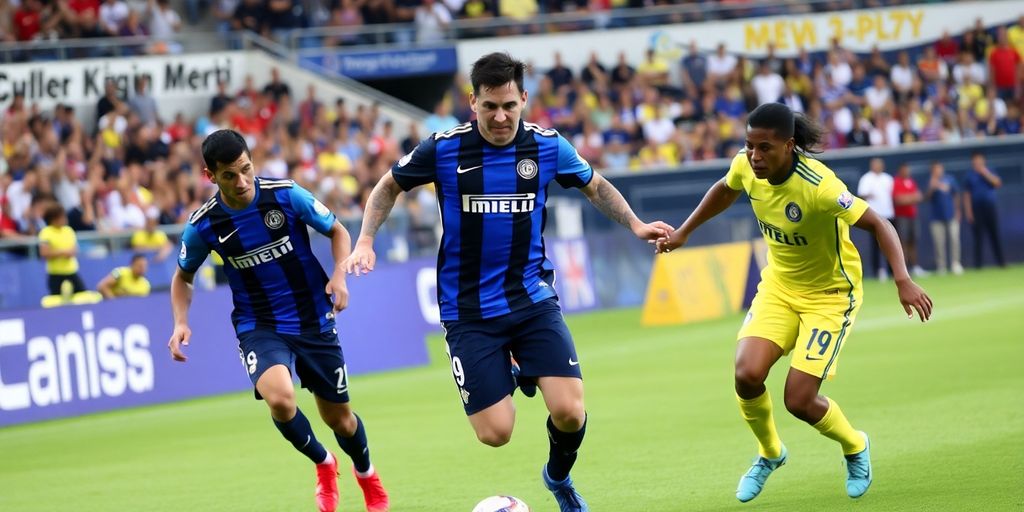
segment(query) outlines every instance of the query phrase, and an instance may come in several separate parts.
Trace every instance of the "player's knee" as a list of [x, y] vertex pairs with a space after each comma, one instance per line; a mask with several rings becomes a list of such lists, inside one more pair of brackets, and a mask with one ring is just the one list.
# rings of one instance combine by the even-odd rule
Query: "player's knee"
[[553, 408], [550, 412], [552, 421], [558, 429], [564, 432], [575, 432], [580, 430], [583, 426], [586, 420], [586, 412], [582, 400], [578, 400], [567, 404]]
[[510, 441], [512, 434], [512, 428], [498, 428], [488, 427], [490, 428], [478, 429], [476, 432], [478, 439], [482, 443], [492, 447], [499, 447], [505, 445]]
[[801, 419], [809, 417], [810, 408], [813, 404], [813, 396], [807, 396], [803, 393], [786, 391], [784, 400], [787, 411], [794, 416]]
[[761, 372], [744, 365], [738, 365], [735, 369], [735, 382], [737, 390], [755, 388], [762, 386], [767, 376]]
[[350, 437], [355, 434], [358, 427], [358, 422], [355, 414], [348, 410], [347, 412], [324, 418], [326, 424], [336, 433], [344, 437]]
[[296, 407], [294, 392], [288, 391], [282, 391], [280, 392], [270, 393], [263, 396], [264, 400], [275, 416], [292, 416]]

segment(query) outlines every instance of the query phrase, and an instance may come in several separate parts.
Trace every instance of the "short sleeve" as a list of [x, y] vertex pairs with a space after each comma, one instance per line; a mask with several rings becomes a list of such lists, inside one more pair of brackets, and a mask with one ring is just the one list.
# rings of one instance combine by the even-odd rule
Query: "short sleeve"
[[868, 208], [868, 204], [862, 199], [850, 193], [844, 183], [833, 175], [824, 178], [818, 188], [818, 207], [823, 211], [851, 225], [857, 222]]
[[391, 169], [392, 175], [397, 183], [404, 191], [408, 191], [418, 186], [433, 182], [436, 178], [436, 141], [433, 134], [417, 145], [412, 151], [401, 158]]
[[749, 163], [746, 158], [745, 154], [741, 152], [735, 156], [725, 177], [725, 182], [726, 186], [733, 190], [745, 190], [744, 182], [749, 168]]
[[589, 184], [593, 177], [593, 170], [591, 166], [564, 137], [558, 134], [558, 148], [556, 180], [563, 188], [582, 188]]
[[116, 267], [111, 271], [110, 276], [114, 278], [116, 280], [120, 279], [123, 273], [124, 269], [124, 267]]
[[196, 227], [192, 223], [187, 223], [181, 237], [181, 245], [178, 260], [178, 266], [184, 271], [191, 273], [195, 273], [205, 260], [210, 251], [209, 247], [202, 239]]
[[48, 226], [42, 229], [38, 234], [39, 242], [53, 245], [52, 244], [54, 236], [56, 233], [54, 229]]
[[306, 189], [298, 185], [293, 185], [289, 190], [290, 201], [293, 209], [296, 211], [302, 221], [322, 234], [329, 236], [332, 228], [336, 221], [335, 215], [323, 203], [318, 200]]

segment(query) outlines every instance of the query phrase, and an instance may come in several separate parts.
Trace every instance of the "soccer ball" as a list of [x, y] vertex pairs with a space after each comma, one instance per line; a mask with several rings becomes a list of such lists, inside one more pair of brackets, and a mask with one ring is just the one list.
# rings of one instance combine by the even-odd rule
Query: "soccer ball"
[[493, 496], [485, 499], [479, 503], [474, 507], [473, 512], [530, 512], [528, 505], [520, 499], [509, 496]]

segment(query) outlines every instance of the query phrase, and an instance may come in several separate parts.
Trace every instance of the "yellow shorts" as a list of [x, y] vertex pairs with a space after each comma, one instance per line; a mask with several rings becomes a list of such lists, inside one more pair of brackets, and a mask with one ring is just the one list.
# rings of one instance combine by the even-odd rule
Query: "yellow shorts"
[[762, 281], [738, 335], [738, 339], [752, 336], [768, 339], [782, 348], [785, 354], [792, 352], [791, 367], [822, 379], [831, 378], [835, 375], [838, 358], [841, 350], [848, 340], [863, 299], [861, 286], [837, 288], [818, 292], [796, 292], [772, 282]]

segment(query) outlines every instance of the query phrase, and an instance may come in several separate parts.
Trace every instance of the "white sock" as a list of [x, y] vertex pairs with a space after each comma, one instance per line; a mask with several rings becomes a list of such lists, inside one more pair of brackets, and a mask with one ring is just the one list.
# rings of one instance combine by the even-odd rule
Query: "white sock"
[[366, 472], [359, 472], [357, 471], [356, 473], [359, 478], [366, 478], [370, 477], [375, 473], [372, 463]]
[[327, 450], [325, 459], [321, 462], [317, 464], [319, 465], [330, 464], [334, 462], [334, 458], [330, 451], [328, 451]]

